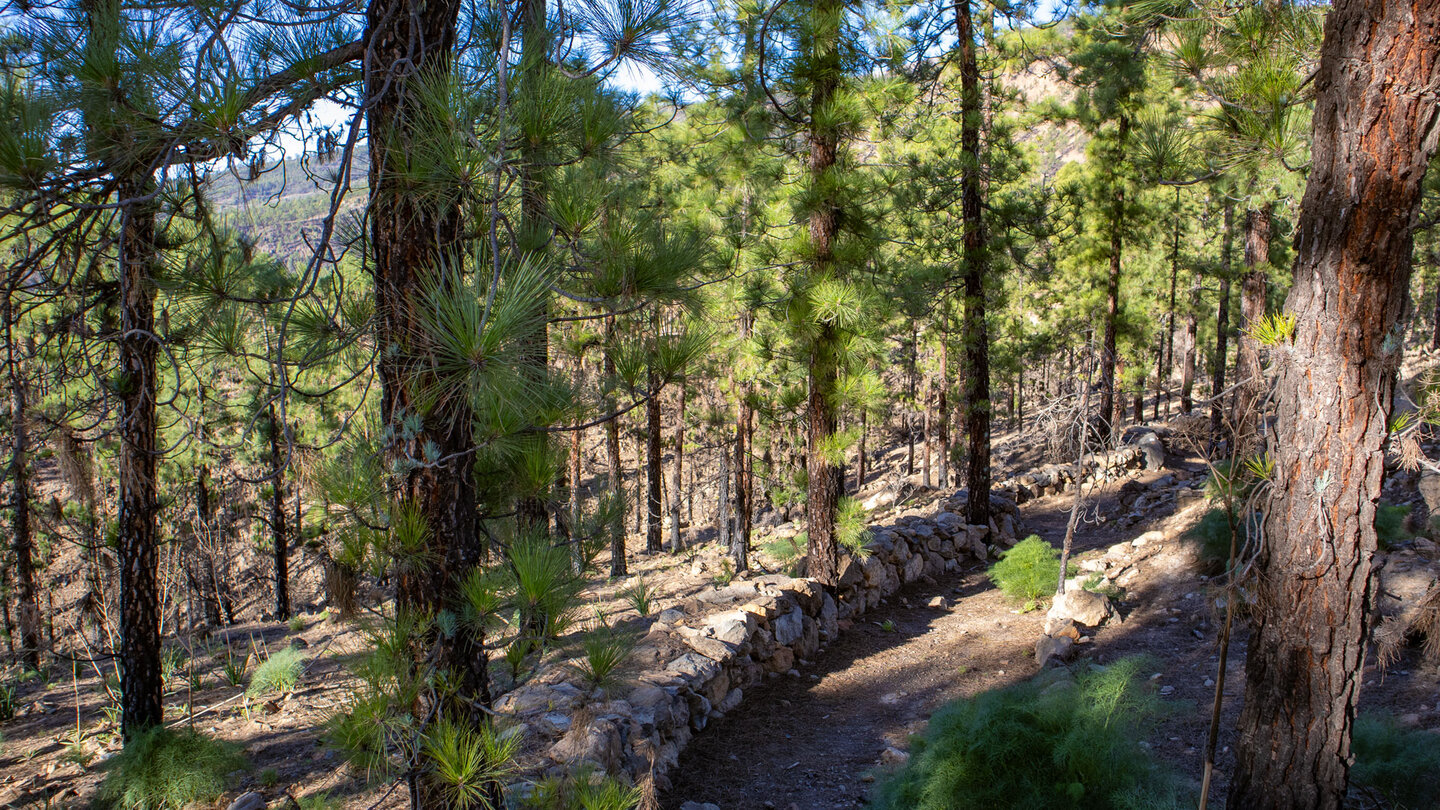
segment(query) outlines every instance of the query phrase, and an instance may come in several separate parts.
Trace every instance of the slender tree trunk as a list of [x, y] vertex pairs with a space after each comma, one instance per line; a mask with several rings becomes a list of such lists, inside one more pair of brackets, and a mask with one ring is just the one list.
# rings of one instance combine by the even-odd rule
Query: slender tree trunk
[[648, 552], [657, 553], [663, 551], [663, 522], [662, 477], [663, 473], [662, 418], [658, 375], [652, 369], [649, 374], [649, 399], [646, 404], [647, 440], [647, 507], [646, 548]]
[[683, 481], [684, 454], [685, 413], [686, 399], [685, 382], [682, 378], [679, 385], [678, 405], [676, 411], [676, 423], [674, 441], [674, 460], [671, 493], [670, 551], [677, 552], [682, 548], [681, 533], [681, 497]]
[[922, 486], [927, 489], [931, 488], [933, 483], [931, 473], [932, 451], [932, 400], [933, 394], [930, 374], [926, 373], [924, 381], [922, 398], [923, 406], [922, 433]]
[[[825, 587], [837, 587], [840, 551], [835, 532], [838, 496], [843, 486], [840, 467], [832, 462], [827, 451], [837, 430], [840, 335], [833, 322], [820, 323], [809, 352], [809, 367], [806, 516], [809, 539], [807, 573]], [[811, 111], [829, 109], [838, 91], [841, 72], [840, 45], [841, 0], [816, 0], [811, 16], [815, 23], [812, 86], [810, 106]], [[812, 285], [835, 277], [834, 242], [841, 217], [838, 202], [829, 193], [815, 201], [809, 216]], [[840, 137], [838, 125], [812, 115], [808, 136], [810, 151], [809, 172], [815, 188], [832, 188]]]
[[1238, 383], [1233, 420], [1236, 426], [1237, 451], [1247, 455], [1258, 450], [1260, 439], [1257, 433], [1263, 420], [1260, 410], [1263, 406], [1265, 386], [1259, 343], [1252, 332], [1265, 316], [1268, 282], [1269, 250], [1272, 228], [1272, 216], [1270, 207], [1247, 210], [1245, 221], [1245, 257], [1246, 272], [1242, 279], [1241, 302], [1242, 327], [1237, 358]]
[[[1117, 411], [1117, 369], [1118, 359], [1117, 336], [1125, 211], [1127, 203], [1125, 182], [1118, 174], [1118, 167], [1111, 167], [1114, 203], [1110, 224], [1109, 253], [1109, 269], [1106, 280], [1106, 302], [1101, 373], [1101, 411], [1102, 415], [1101, 442], [1109, 443], [1118, 425], [1114, 415]], [[1130, 123], [1127, 115], [1121, 114], [1118, 123], [1118, 153], [1114, 158], [1122, 161]]]
[[949, 315], [942, 315], [942, 324], [940, 354], [940, 364], [941, 368], [937, 407], [938, 424], [937, 428], [939, 447], [937, 484], [942, 488], [950, 487], [949, 464], [951, 448], [949, 403], [948, 394], [951, 383], [949, 364]]
[[1196, 365], [1198, 346], [1198, 314], [1200, 306], [1202, 289], [1201, 276], [1198, 271], [1192, 271], [1192, 281], [1189, 300], [1185, 320], [1185, 329], [1184, 350], [1181, 363], [1181, 392], [1180, 405], [1182, 413], [1188, 415], [1192, 413], [1194, 406], [1194, 389], [1196, 374]]
[[962, 87], [961, 151], [967, 157], [962, 166], [961, 193], [963, 229], [964, 304], [961, 337], [963, 345], [962, 402], [967, 440], [967, 521], [971, 524], [988, 525], [990, 517], [991, 462], [991, 409], [989, 367], [989, 343], [986, 315], [985, 277], [988, 273], [988, 254], [985, 242], [981, 177], [983, 162], [980, 133], [983, 122], [983, 105], [975, 37], [970, 0], [957, 0], [955, 7]]
[[723, 441], [718, 453], [720, 465], [715, 520], [719, 545], [729, 554], [734, 554], [732, 535], [733, 523], [731, 519], [731, 493], [730, 454]]
[[[737, 405], [737, 416], [734, 439], [735, 513], [735, 524], [732, 542], [732, 557], [737, 573], [748, 571], [748, 558], [751, 530], [751, 506], [752, 494], [749, 487], [747, 459], [751, 451], [748, 445], [749, 429], [751, 418], [750, 385], [742, 384]], [[751, 327], [751, 313], [742, 311], [740, 318], [740, 339], [748, 339]]]
[[1174, 366], [1174, 342], [1176, 315], [1177, 288], [1180, 258], [1180, 241], [1181, 229], [1180, 206], [1180, 186], [1175, 188], [1175, 198], [1173, 210], [1173, 229], [1171, 251], [1171, 268], [1166, 331], [1164, 337], [1164, 346], [1162, 368], [1157, 384], [1164, 393], [1165, 401], [1165, 418], [1170, 417], [1171, 395], [1169, 383]]
[[[605, 421], [605, 438], [609, 470], [608, 476], [611, 495], [617, 499], [617, 506], [621, 511], [611, 524], [611, 547], [610, 576], [614, 578], [625, 577], [627, 573], [625, 541], [626, 537], [624, 510], [627, 504], [625, 487], [621, 462], [619, 432], [619, 416]], [[605, 329], [607, 349], [604, 358], [604, 372], [607, 379], [613, 379], [616, 373], [615, 363], [610, 350], [614, 340], [615, 318], [611, 315], [605, 318]], [[607, 410], [612, 414], [615, 410], [614, 397], [607, 397]]]
[[1294, 339], [1278, 349], [1272, 490], [1255, 578], [1256, 595], [1236, 762], [1227, 806], [1241, 810], [1332, 810], [1344, 806], [1352, 754], [1350, 743], [1365, 655], [1366, 619], [1372, 595], [1372, 558], [1377, 548], [1374, 517], [1384, 475], [1385, 445], [1402, 347], [1396, 336], [1407, 303], [1415, 219], [1422, 199], [1422, 185], [1440, 130], [1440, 1], [1388, 5], [1367, 0], [1338, 0], [1327, 15], [1316, 86], [1311, 167], [1297, 227], [1294, 281], [1285, 308], [1295, 319]]
[[1226, 410], [1223, 400], [1228, 354], [1229, 319], [1233, 257], [1234, 217], [1234, 204], [1227, 200], [1224, 206], [1224, 218], [1221, 255], [1221, 273], [1217, 309], [1216, 346], [1213, 364], [1210, 411], [1212, 442], [1221, 441], [1224, 428], [1224, 417]]
[[272, 404], [268, 410], [268, 437], [270, 449], [270, 460], [275, 477], [271, 484], [270, 523], [273, 545], [275, 615], [277, 621], [286, 621], [290, 616], [291, 610], [288, 589], [288, 558], [289, 536], [286, 523], [284, 476], [284, 462], [281, 445], [281, 430]]
[[858, 445], [858, 452], [856, 470], [856, 479], [855, 490], [857, 494], [863, 491], [867, 474], [867, 455], [868, 421], [867, 411], [862, 409], [860, 416], [860, 433]]
[[20, 635], [22, 663], [32, 670], [39, 670], [41, 643], [40, 632], [41, 616], [36, 589], [33, 550], [34, 544], [30, 520], [29, 479], [29, 436], [27, 420], [27, 395], [15, 343], [13, 289], [9, 289], [2, 303], [6, 348], [6, 361], [9, 381], [12, 440], [9, 473], [12, 486], [11, 499], [12, 541], [15, 558], [17, 612]]
[[913, 319], [911, 323], [912, 340], [910, 345], [911, 351], [910, 361], [907, 378], [908, 392], [911, 407], [907, 409], [905, 417], [907, 447], [906, 466], [906, 476], [912, 476], [915, 472], [915, 415], [913, 405], [916, 401], [916, 394], [918, 370], [918, 330]]

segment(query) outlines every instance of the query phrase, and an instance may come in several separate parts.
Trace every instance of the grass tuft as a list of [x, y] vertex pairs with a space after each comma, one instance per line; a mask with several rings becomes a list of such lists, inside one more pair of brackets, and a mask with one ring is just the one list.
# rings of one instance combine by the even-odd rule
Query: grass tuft
[[297, 648], [286, 647], [274, 653], [256, 668], [246, 692], [247, 696], [253, 697], [267, 694], [288, 692], [294, 689], [305, 666], [304, 654]]
[[1038, 600], [1055, 592], [1060, 572], [1059, 551], [1036, 535], [1032, 535], [1000, 555], [1000, 559], [989, 568], [988, 576], [1005, 595], [1015, 601], [1032, 605]]
[[1173, 776], [1154, 762], [1141, 740], [1163, 708], [1143, 680], [1144, 659], [1131, 658], [1075, 675], [1073, 681], [1063, 678], [1035, 679], [946, 705], [932, 718], [926, 736], [915, 741], [910, 763], [878, 787], [874, 805], [879, 810], [948, 810], [960, 807], [981, 807], [996, 810], [1058, 810], [1078, 807], [1120, 810], [1175, 808], [1183, 806]]
[[225, 791], [227, 775], [246, 766], [246, 762], [236, 746], [209, 738], [192, 731], [174, 731], [158, 726], [135, 737], [105, 767], [107, 774], [97, 794], [97, 806], [122, 810], [178, 810], [191, 805], [211, 803]]
[[1417, 810], [1440, 807], [1440, 781], [1419, 775], [1440, 773], [1440, 735], [1401, 726], [1391, 716], [1379, 714], [1364, 714], [1357, 719], [1353, 732], [1352, 743], [1355, 759], [1351, 774], [1353, 784], [1362, 791], [1376, 793], [1383, 797], [1389, 810]]

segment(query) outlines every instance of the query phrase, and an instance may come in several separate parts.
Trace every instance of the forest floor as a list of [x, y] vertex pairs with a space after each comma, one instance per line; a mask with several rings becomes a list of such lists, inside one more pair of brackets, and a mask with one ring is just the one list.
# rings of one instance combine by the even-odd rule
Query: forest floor
[[[1033, 650], [1043, 631], [1045, 610], [1022, 613], [990, 584], [981, 565], [974, 565], [957, 581], [906, 586], [824, 651], [802, 677], [774, 680], [747, 692], [744, 707], [713, 724], [691, 742], [671, 775], [675, 785], [661, 801], [665, 810], [678, 810], [685, 802], [712, 803], [724, 810], [823, 810], [864, 807], [876, 780], [894, 768], [886, 749], [909, 750], [909, 736], [923, 733], [930, 715], [946, 703], [1019, 682], [1039, 673]], [[1092, 495], [1073, 542], [1077, 561], [1097, 558], [1112, 546], [1158, 530], [1165, 540], [1149, 540], [1128, 555], [1136, 573], [1118, 606], [1122, 621], [1111, 620], [1077, 649], [1077, 659], [1102, 663], [1137, 654], [1149, 658], [1154, 684], [1170, 707], [1147, 744], [1198, 791], [1213, 699], [1223, 608], [1212, 585], [1197, 570], [1194, 547], [1183, 535], [1208, 508], [1203, 499], [1168, 516], [1122, 528], [1110, 517], [1122, 512], [1119, 482]], [[1408, 724], [1440, 732], [1440, 669], [1409, 651], [1382, 674], [1371, 660], [1365, 672], [1361, 711], [1384, 709]], [[1223, 807], [1243, 686], [1246, 633], [1243, 619], [1236, 620], [1227, 666], [1212, 807]], [[1063, 538], [1074, 495], [1063, 492], [1023, 504], [1024, 529], [1058, 546]], [[1201, 472], [1200, 458], [1171, 458], [1166, 470], [1144, 472], [1138, 480], [1147, 484], [1176, 469]]]
[[[1039, 671], [1033, 658], [1045, 611], [1021, 612], [992, 587], [979, 563], [940, 583], [910, 585], [858, 620], [796, 677], [777, 677], [747, 691], [743, 705], [696, 736], [670, 774], [675, 786], [661, 799], [666, 810], [676, 810], [687, 801], [712, 802], [724, 810], [849, 808], [863, 806], [887, 748], [908, 749], [907, 737], [922, 732], [931, 713], [946, 702], [1024, 680]], [[354, 679], [349, 673], [368, 647], [363, 623], [328, 620], [310, 604], [294, 629], [285, 623], [255, 620], [183, 642], [190, 650], [167, 687], [167, 721], [242, 745], [252, 767], [238, 775], [220, 807], [240, 793], [257, 789], [273, 807], [294, 807], [289, 799], [328, 794], [333, 804], [354, 810], [404, 806], [404, 794], [365, 786], [326, 742], [325, 723], [342, 708]], [[1157, 686], [1174, 707], [1151, 739], [1156, 754], [1198, 783], [1213, 688], [1219, 612], [1183, 533], [1204, 511], [1203, 501], [1123, 528], [1122, 481], [1090, 495], [1075, 541], [1077, 561], [1086, 561], [1123, 542], [1132, 568], [1120, 615], [1077, 648], [1080, 658], [1102, 662], [1141, 652], [1152, 656]], [[87, 663], [72, 680], [69, 664], [52, 667], [48, 682], [28, 680], [16, 685], [17, 718], [0, 725], [0, 807], [85, 807], [103, 776], [102, 762], [120, 748], [101, 681]], [[1363, 707], [1385, 707], [1411, 725], [1440, 729], [1440, 670], [1405, 657], [1384, 674], [1366, 671]], [[710, 590], [724, 554], [713, 542], [682, 554], [634, 555], [630, 567], [658, 590], [658, 610]], [[302, 647], [308, 663], [297, 688], [287, 695], [250, 698], [226, 676], [226, 661], [256, 661], [284, 646]], [[1067, 492], [1023, 505], [1024, 530], [1059, 545], [1072, 502]], [[1243, 685], [1244, 634], [1238, 622], [1227, 675], [1220, 749], [1228, 753]], [[629, 582], [595, 578], [585, 596], [614, 620], [642, 623], [617, 593]], [[1202, 473], [1200, 459], [1172, 456], [1165, 470], [1143, 472], [1136, 480], [1147, 485], [1166, 474]], [[876, 481], [903, 463], [903, 444], [888, 450]], [[1007, 456], [1012, 473], [1033, 461], [1018, 441]], [[1229, 755], [1221, 753], [1215, 797], [1223, 797]], [[1154, 529], [1165, 537], [1133, 548], [1127, 543]], [[768, 528], [756, 537], [757, 548], [778, 535]]]

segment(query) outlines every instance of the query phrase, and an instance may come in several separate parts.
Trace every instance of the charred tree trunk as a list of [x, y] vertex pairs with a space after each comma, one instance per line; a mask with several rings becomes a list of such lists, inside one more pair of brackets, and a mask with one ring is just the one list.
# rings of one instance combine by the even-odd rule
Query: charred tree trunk
[[[626, 536], [624, 512], [627, 502], [621, 462], [619, 432], [619, 417], [615, 416], [605, 422], [605, 442], [607, 451], [609, 488], [620, 512], [613, 520], [611, 528], [611, 547], [610, 574], [612, 579], [627, 576], [626, 551]], [[606, 351], [604, 358], [604, 372], [607, 380], [613, 380], [617, 371], [611, 351], [614, 339], [615, 318], [611, 315], [605, 318]], [[614, 397], [607, 397], [607, 411], [613, 414], [615, 410]]]
[[670, 513], [670, 551], [677, 552], [682, 548], [681, 533], [681, 502], [683, 485], [685, 416], [686, 397], [685, 382], [682, 378], [679, 385], [678, 404], [676, 411], [676, 422], [674, 442], [674, 462], [672, 478]]
[[1225, 407], [1223, 402], [1228, 354], [1229, 321], [1234, 227], [1234, 204], [1226, 200], [1224, 207], [1224, 218], [1221, 255], [1221, 273], [1219, 289], [1216, 326], [1216, 346], [1213, 364], [1210, 411], [1212, 442], [1219, 442], [1223, 436]]
[[1260, 411], [1263, 406], [1265, 386], [1260, 354], [1260, 345], [1253, 332], [1265, 316], [1268, 282], [1269, 250], [1272, 227], [1272, 216], [1269, 207], [1247, 210], [1245, 221], [1245, 254], [1246, 272], [1242, 279], [1241, 300], [1242, 331], [1240, 335], [1237, 359], [1237, 385], [1233, 421], [1236, 428], [1236, 448], [1242, 455], [1258, 451], [1260, 442], [1257, 432], [1264, 419]]
[[29, 434], [27, 422], [27, 397], [14, 335], [13, 288], [6, 291], [5, 301], [1, 302], [6, 345], [6, 361], [9, 381], [12, 440], [9, 473], [12, 487], [11, 498], [12, 540], [15, 557], [17, 615], [20, 635], [22, 664], [32, 670], [39, 670], [41, 645], [41, 615], [35, 583], [34, 543], [30, 519], [29, 480]]
[[949, 327], [948, 314], [942, 318], [942, 327], [940, 353], [940, 364], [941, 368], [937, 407], [938, 422], [937, 427], [937, 437], [939, 444], [937, 483], [942, 488], [950, 487], [949, 463], [951, 451], [950, 421], [948, 392], [951, 384], [949, 369]]
[[1171, 268], [1167, 314], [1167, 324], [1164, 339], [1163, 360], [1161, 364], [1161, 372], [1157, 381], [1157, 389], [1164, 391], [1166, 419], [1170, 416], [1171, 394], [1168, 382], [1174, 367], [1174, 340], [1176, 321], [1176, 308], [1178, 276], [1180, 261], [1180, 241], [1181, 229], [1180, 206], [1180, 187], [1175, 188], [1175, 198], [1173, 210], [1173, 227], [1171, 251]]
[[1184, 351], [1181, 363], [1181, 388], [1180, 405], [1182, 414], [1190, 415], [1194, 407], [1194, 389], [1196, 373], [1198, 330], [1198, 315], [1202, 293], [1201, 277], [1198, 271], [1192, 271], [1192, 281], [1188, 306], [1185, 321], [1185, 332]]
[[922, 486], [928, 489], [932, 487], [933, 482], [931, 473], [932, 469], [932, 402], [933, 394], [931, 376], [927, 373], [924, 380], [922, 399], [923, 405], [922, 432]]
[[[393, 349], [381, 352], [376, 368], [381, 387], [381, 414], [386, 424], [397, 427], [385, 452], [397, 470], [392, 497], [396, 506], [422, 515], [429, 533], [428, 564], [402, 561], [397, 570], [398, 605], [425, 614], [465, 611], [458, 585], [480, 564], [484, 549], [480, 537], [472, 472], [475, 448], [470, 407], [464, 395], [435, 384], [434, 357], [437, 349], [426, 335], [423, 298], [430, 290], [451, 291], [459, 287], [464, 222], [456, 189], [416, 193], [409, 160], [426, 134], [439, 128], [424, 97], [426, 78], [450, 72], [460, 3], [456, 0], [372, 0], [366, 11], [363, 81], [370, 152], [368, 215], [378, 344]], [[432, 631], [428, 637], [437, 663], [447, 671], [451, 687], [441, 699], [443, 712], [479, 727], [491, 700], [485, 640], [480, 622], [460, 622], [449, 632]], [[445, 796], [423, 781], [412, 780], [412, 793], [417, 807], [443, 807]], [[492, 782], [483, 788], [487, 800], [499, 802], [499, 785]], [[404, 421], [419, 416], [418, 431], [397, 430]]]
[[976, 43], [970, 0], [958, 0], [956, 7], [958, 45], [961, 52], [962, 110], [961, 149], [966, 158], [962, 168], [961, 193], [963, 227], [964, 301], [962, 329], [963, 357], [962, 377], [963, 383], [962, 402], [967, 440], [966, 486], [968, 490], [966, 518], [970, 524], [988, 525], [990, 517], [991, 459], [991, 407], [989, 369], [989, 343], [986, 315], [985, 279], [988, 268], [988, 255], [985, 242], [981, 188], [982, 151], [980, 137], [983, 109]]
[[[843, 487], [840, 467], [831, 460], [828, 450], [837, 429], [840, 334], [833, 322], [820, 323], [809, 352], [808, 365], [807, 485], [806, 516], [809, 539], [807, 574], [829, 589], [838, 586], [840, 551], [835, 529], [839, 495]], [[812, 15], [817, 24], [812, 56], [815, 62], [810, 105], [812, 111], [829, 109], [839, 89], [841, 71], [839, 27], [841, 0], [817, 0]], [[834, 245], [841, 213], [832, 192], [815, 201], [809, 217], [812, 284], [835, 277]], [[812, 115], [809, 134], [809, 174], [815, 189], [833, 188], [840, 138], [839, 126]]]
[[281, 429], [277, 421], [273, 404], [268, 411], [268, 436], [272, 468], [275, 476], [271, 484], [270, 523], [273, 545], [275, 620], [283, 621], [289, 619], [291, 610], [288, 589], [288, 558], [289, 536], [286, 523], [284, 476], [285, 467], [281, 445]]
[[1272, 491], [1255, 579], [1256, 594], [1237, 757], [1227, 806], [1247, 810], [1332, 810], [1344, 806], [1351, 759], [1350, 742], [1365, 654], [1366, 617], [1372, 594], [1372, 560], [1377, 544], [1373, 518], [1384, 474], [1384, 450], [1401, 347], [1398, 335], [1408, 296], [1414, 226], [1422, 195], [1422, 184], [1440, 132], [1440, 1], [1387, 5], [1365, 0], [1339, 0], [1327, 14], [1320, 64], [1315, 77], [1314, 152], [1295, 239], [1298, 253], [1286, 310], [1295, 317], [1294, 339], [1278, 349]]
[[663, 551], [663, 525], [664, 513], [662, 495], [663, 456], [662, 445], [662, 416], [658, 375], [652, 369], [649, 374], [648, 387], [649, 398], [646, 404], [647, 444], [646, 460], [647, 470], [647, 505], [646, 548], [648, 552], [657, 553]]
[[[1118, 359], [1117, 336], [1125, 211], [1127, 206], [1125, 181], [1119, 176], [1117, 167], [1112, 169], [1113, 203], [1110, 225], [1109, 252], [1109, 267], [1106, 279], [1106, 303], [1101, 364], [1101, 442], [1109, 443], [1118, 425], [1116, 415], [1121, 410], [1117, 405], [1117, 369]], [[1121, 114], [1118, 123], [1118, 152], [1116, 160], [1122, 160], [1130, 123], [1127, 115]]]

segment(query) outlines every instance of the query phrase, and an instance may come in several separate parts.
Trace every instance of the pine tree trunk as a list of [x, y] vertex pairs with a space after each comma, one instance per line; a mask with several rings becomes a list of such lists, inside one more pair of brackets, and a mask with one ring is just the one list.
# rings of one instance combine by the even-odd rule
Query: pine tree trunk
[[268, 437], [270, 449], [270, 460], [275, 476], [271, 486], [270, 527], [272, 535], [274, 578], [275, 617], [279, 622], [290, 618], [290, 603], [288, 591], [288, 552], [289, 540], [286, 522], [283, 455], [281, 451], [280, 430], [272, 403], [268, 410]]
[[860, 434], [858, 444], [858, 449], [856, 469], [856, 479], [855, 490], [857, 494], [863, 491], [867, 474], [867, 455], [868, 421], [867, 411], [862, 409], [860, 416]]
[[932, 443], [932, 387], [930, 374], [926, 373], [922, 397], [923, 408], [922, 431], [922, 486], [928, 490], [932, 487], [931, 463]]
[[1224, 417], [1226, 410], [1222, 395], [1225, 390], [1226, 368], [1228, 358], [1229, 314], [1230, 308], [1234, 231], [1234, 204], [1226, 200], [1224, 207], [1224, 218], [1221, 253], [1221, 274], [1218, 298], [1215, 354], [1213, 360], [1210, 411], [1212, 442], [1220, 442], [1224, 429]]
[[1164, 392], [1165, 402], [1165, 418], [1170, 417], [1171, 394], [1168, 382], [1174, 366], [1174, 340], [1176, 321], [1176, 311], [1177, 289], [1179, 267], [1181, 222], [1180, 215], [1180, 188], [1176, 186], [1173, 214], [1174, 219], [1171, 252], [1171, 268], [1166, 331], [1164, 337], [1164, 347], [1162, 369], [1157, 385]]
[[988, 255], [985, 242], [981, 188], [982, 155], [980, 132], [983, 110], [978, 61], [970, 0], [956, 2], [958, 46], [961, 52], [962, 110], [961, 149], [966, 158], [962, 168], [961, 195], [963, 228], [964, 288], [962, 335], [962, 402], [967, 440], [967, 521], [971, 524], [988, 525], [990, 517], [991, 462], [991, 410], [989, 368], [989, 341], [986, 320], [986, 297], [984, 284], [988, 269]]
[[657, 553], [663, 551], [663, 509], [662, 492], [663, 458], [661, 430], [662, 426], [662, 417], [658, 376], [651, 370], [649, 377], [649, 399], [646, 404], [647, 440], [647, 507], [646, 548], [648, 552]]
[[675, 553], [682, 549], [681, 532], [681, 503], [683, 482], [684, 454], [685, 413], [686, 399], [685, 382], [682, 378], [679, 385], [679, 398], [676, 413], [676, 424], [674, 440], [674, 462], [672, 478], [671, 495], [670, 550]]
[[6, 290], [2, 306], [6, 346], [6, 355], [10, 392], [12, 441], [9, 474], [12, 487], [11, 500], [12, 542], [15, 558], [17, 613], [20, 635], [22, 664], [32, 670], [39, 670], [41, 643], [40, 632], [41, 614], [37, 598], [33, 553], [34, 543], [30, 521], [29, 478], [29, 442], [26, 389], [19, 365], [20, 358], [15, 346], [13, 290]]
[[946, 488], [950, 487], [949, 464], [951, 448], [949, 403], [948, 394], [951, 383], [949, 368], [949, 320], [947, 315], [942, 317], [942, 326], [940, 352], [940, 361], [941, 371], [937, 407], [938, 424], [937, 429], [939, 448], [937, 482], [939, 487]]
[[1185, 321], [1185, 332], [1184, 351], [1181, 364], [1181, 397], [1180, 402], [1181, 412], [1186, 415], [1191, 414], [1194, 408], [1194, 389], [1196, 373], [1198, 330], [1198, 313], [1200, 308], [1202, 291], [1201, 276], [1198, 271], [1192, 271], [1192, 282], [1189, 301]]
[[730, 454], [723, 440], [719, 452], [719, 461], [720, 465], [717, 494], [715, 521], [719, 546], [726, 550], [726, 554], [733, 554], [732, 540], [731, 499], [731, 491]]
[[1267, 207], [1247, 210], [1245, 219], [1244, 256], [1247, 271], [1242, 279], [1241, 300], [1242, 327], [1237, 358], [1237, 386], [1233, 420], [1236, 427], [1236, 450], [1244, 456], [1259, 450], [1259, 438], [1256, 434], [1263, 420], [1260, 410], [1263, 406], [1265, 384], [1258, 340], [1251, 333], [1265, 316], [1268, 281], [1269, 249], [1272, 227], [1271, 210]]
[[[809, 352], [806, 521], [809, 539], [807, 574], [825, 587], [837, 587], [840, 551], [835, 529], [839, 493], [843, 486], [840, 468], [831, 461], [826, 450], [838, 428], [837, 397], [840, 337], [834, 323], [820, 323]], [[810, 110], [828, 110], [838, 91], [841, 71], [840, 48], [841, 0], [817, 0], [810, 17], [815, 26], [812, 57], [814, 61]], [[809, 216], [812, 285], [834, 277], [836, 271], [833, 249], [840, 216], [838, 202], [827, 194], [815, 202]], [[832, 187], [839, 146], [838, 124], [823, 123], [820, 116], [812, 116], [808, 137], [810, 150], [809, 173], [815, 188]]]
[[[156, 464], [157, 460], [156, 377], [157, 344], [155, 339], [153, 267], [158, 254], [155, 204], [147, 200], [123, 208], [120, 253], [121, 332], [119, 357], [124, 384], [120, 398], [119, 514], [118, 519], [120, 573], [122, 730], [126, 741], [162, 722], [159, 614], [159, 591], [157, 579], [157, 513]], [[117, 193], [124, 200], [146, 199], [156, 191], [148, 176], [121, 180]]]
[[1377, 547], [1374, 519], [1384, 473], [1384, 448], [1402, 346], [1397, 338], [1407, 300], [1415, 219], [1422, 197], [1422, 183], [1440, 131], [1440, 1], [1385, 5], [1365, 0], [1338, 0], [1327, 15], [1316, 87], [1310, 172], [1296, 230], [1297, 259], [1286, 311], [1295, 317], [1294, 338], [1277, 349], [1272, 491], [1265, 521], [1265, 542], [1256, 564], [1256, 594], [1236, 763], [1227, 806], [1241, 810], [1330, 810], [1344, 807], [1351, 755], [1350, 741], [1365, 654], [1366, 618], [1372, 595], [1372, 559]]
[[[617, 508], [621, 510], [611, 524], [611, 544], [610, 577], [615, 578], [627, 576], [625, 540], [626, 536], [624, 512], [627, 503], [621, 463], [619, 433], [619, 416], [608, 419], [605, 423], [605, 440], [609, 465], [608, 481], [611, 494], [617, 501]], [[614, 344], [614, 315], [605, 318], [605, 336], [607, 348], [604, 358], [604, 372], [607, 379], [613, 379], [616, 373], [615, 363], [609, 348]], [[607, 397], [606, 407], [608, 412], [615, 413], [614, 397]]]
[[[1117, 369], [1118, 359], [1117, 335], [1122, 258], [1124, 218], [1126, 207], [1126, 188], [1123, 179], [1119, 177], [1116, 168], [1112, 167], [1114, 206], [1111, 214], [1109, 244], [1109, 267], [1106, 279], [1106, 300], [1101, 375], [1101, 441], [1108, 444], [1118, 427], [1116, 414], [1120, 411], [1117, 394]], [[1114, 159], [1122, 161], [1130, 123], [1127, 115], [1121, 114], [1118, 123], [1118, 153]]]
[[[385, 454], [399, 470], [393, 496], [396, 506], [413, 509], [423, 516], [429, 533], [428, 564], [400, 565], [397, 574], [397, 602], [401, 607], [429, 614], [448, 611], [458, 615], [464, 610], [457, 587], [480, 563], [484, 550], [480, 538], [473, 481], [474, 445], [471, 410], [465, 397], [435, 384], [433, 353], [423, 325], [424, 297], [431, 290], [458, 295], [464, 221], [455, 195], [416, 192], [409, 175], [411, 155], [421, 147], [419, 140], [437, 127], [421, 86], [428, 77], [450, 72], [455, 44], [459, 0], [373, 0], [367, 8], [363, 81], [370, 151], [368, 220], [375, 294], [378, 345], [397, 349], [380, 353], [377, 368], [381, 389], [381, 415], [387, 425], [398, 427], [405, 420], [420, 417], [419, 431], [395, 431]], [[477, 622], [458, 622], [452, 632], [431, 632], [435, 661], [449, 673], [450, 686], [439, 710], [476, 726], [484, 722], [491, 697], [483, 631]], [[412, 793], [418, 807], [444, 807], [444, 797], [421, 781]], [[499, 801], [499, 785], [490, 782], [484, 789], [487, 799]]]

